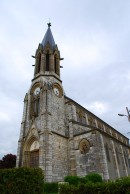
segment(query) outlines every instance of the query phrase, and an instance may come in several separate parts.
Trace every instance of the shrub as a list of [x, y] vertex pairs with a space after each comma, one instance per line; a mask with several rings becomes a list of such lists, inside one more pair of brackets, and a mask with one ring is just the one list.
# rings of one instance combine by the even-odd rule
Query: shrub
[[51, 183], [47, 182], [49, 183], [44, 183], [44, 192], [48, 194], [51, 193], [58, 193], [58, 183], [53, 182]]
[[115, 181], [111, 181], [107, 183], [107, 182], [98, 183], [87, 182], [87, 184], [80, 184], [76, 186], [74, 185], [61, 185], [60, 190], [60, 194], [91, 194], [98, 194], [96, 193], [105, 194], [130, 194], [130, 177], [126, 177], [126, 178], [119, 179]]
[[97, 173], [91, 173], [85, 176], [87, 183], [89, 181], [94, 183], [101, 182], [103, 181], [101, 175], [100, 175]]
[[60, 187], [59, 194], [79, 194], [77, 191], [77, 189], [75, 185], [68, 185], [62, 184], [64, 185], [60, 185]]
[[85, 177], [80, 177], [79, 182], [79, 184], [83, 184], [81, 183], [85, 184], [87, 181]]
[[22, 194], [39, 194], [43, 194], [43, 184], [44, 186], [43, 178], [43, 174], [41, 169], [37, 168], [25, 168], [21, 167], [23, 168], [4, 169], [1, 169], [0, 172], [0, 193], [3, 194], [17, 194], [15, 193]]
[[70, 185], [87, 184], [85, 183], [90, 182], [95, 183], [99, 182], [102, 182], [102, 178], [101, 175], [100, 175], [97, 173], [91, 173], [85, 176], [86, 177], [71, 176], [66, 176], [64, 179], [65, 182], [69, 182]]
[[66, 176], [65, 178], [64, 176], [64, 181], [67, 182], [69, 182], [70, 185], [78, 185], [79, 181], [80, 181], [80, 177], [76, 176]]

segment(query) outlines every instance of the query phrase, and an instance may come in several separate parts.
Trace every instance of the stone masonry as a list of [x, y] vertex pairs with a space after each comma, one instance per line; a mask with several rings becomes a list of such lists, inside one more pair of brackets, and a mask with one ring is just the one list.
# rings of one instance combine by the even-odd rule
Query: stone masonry
[[47, 31], [41, 44], [40, 43], [34, 57], [35, 61], [34, 77], [29, 91], [26, 93], [24, 101], [23, 115], [21, 124], [20, 135], [18, 143], [17, 160], [17, 167], [23, 166], [34, 167], [40, 167], [44, 172], [46, 182], [63, 181], [65, 176], [72, 175], [84, 176], [91, 172], [98, 172], [102, 176], [104, 180], [114, 179], [130, 175], [130, 153], [129, 140], [115, 129], [92, 113], [65, 95], [60, 76], [60, 60], [62, 60], [57, 46], [55, 43], [50, 27], [50, 23], [49, 22]]

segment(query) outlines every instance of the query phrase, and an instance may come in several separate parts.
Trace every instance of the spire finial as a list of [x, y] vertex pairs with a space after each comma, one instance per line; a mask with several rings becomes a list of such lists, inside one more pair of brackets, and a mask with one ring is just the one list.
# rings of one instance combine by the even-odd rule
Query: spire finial
[[48, 25], [49, 29], [51, 25], [51, 23], [50, 22], [46, 24]]

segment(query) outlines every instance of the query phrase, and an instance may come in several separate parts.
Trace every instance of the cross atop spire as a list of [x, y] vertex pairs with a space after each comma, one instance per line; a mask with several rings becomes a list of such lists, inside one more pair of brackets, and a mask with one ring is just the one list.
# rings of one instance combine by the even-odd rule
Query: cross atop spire
[[50, 21], [48, 24], [47, 22], [48, 27], [52, 26], [51, 25]]

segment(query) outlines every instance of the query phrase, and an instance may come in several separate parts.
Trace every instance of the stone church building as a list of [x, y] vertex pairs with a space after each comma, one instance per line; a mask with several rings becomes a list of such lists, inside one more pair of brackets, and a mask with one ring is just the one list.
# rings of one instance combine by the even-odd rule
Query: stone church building
[[32, 167], [39, 167], [44, 170], [45, 180], [48, 182], [63, 181], [64, 176], [71, 175], [85, 176], [87, 174], [91, 172], [97, 172], [102, 175], [103, 179], [108, 180], [130, 175], [130, 152], [129, 139], [105, 122], [92, 113], [70, 98], [65, 95], [60, 74], [60, 62], [62, 59], [58, 47], [55, 42], [50, 28], [51, 24], [49, 22], [47, 31], [42, 41], [39, 45], [34, 56], [35, 60], [35, 65], [34, 76], [32, 80], [31, 86], [25, 96], [24, 101], [23, 115], [21, 124], [20, 137], [18, 142], [17, 163], [17, 167], [23, 166]]

